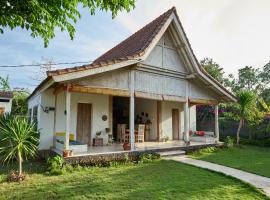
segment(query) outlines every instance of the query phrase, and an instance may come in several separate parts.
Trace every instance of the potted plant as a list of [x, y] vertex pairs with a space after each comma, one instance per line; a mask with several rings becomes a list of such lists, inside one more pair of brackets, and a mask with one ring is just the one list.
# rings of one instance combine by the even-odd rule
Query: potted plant
[[68, 157], [70, 155], [70, 151], [68, 150], [64, 150], [63, 153], [63, 157]]
[[129, 142], [125, 142], [123, 145], [123, 149], [126, 151], [131, 150], [131, 146]]
[[96, 133], [96, 138], [100, 138], [101, 134], [101, 131], [97, 132]]

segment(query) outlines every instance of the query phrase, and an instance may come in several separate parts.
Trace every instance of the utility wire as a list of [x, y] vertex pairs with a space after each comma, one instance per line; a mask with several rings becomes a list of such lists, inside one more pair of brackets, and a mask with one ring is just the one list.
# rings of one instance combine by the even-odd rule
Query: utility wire
[[17, 65], [0, 65], [0, 68], [13, 68], [28, 67], [32, 67], [51, 65], [61, 65], [76, 64], [82, 64], [89, 63], [89, 64], [94, 61], [87, 61], [85, 62], [69, 62], [53, 63], [47, 63], [33, 64]]

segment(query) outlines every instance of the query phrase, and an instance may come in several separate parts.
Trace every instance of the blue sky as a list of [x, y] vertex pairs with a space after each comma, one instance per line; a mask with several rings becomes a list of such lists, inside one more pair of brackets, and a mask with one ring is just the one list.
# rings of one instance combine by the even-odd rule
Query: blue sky
[[[74, 40], [72, 42], [67, 33], [57, 31], [56, 36], [50, 43], [48, 48], [44, 48], [42, 39], [36, 38], [31, 38], [29, 32], [19, 29], [11, 30], [6, 30], [4, 34], [0, 36], [0, 65], [11, 65], [32, 64], [37, 62], [41, 62], [42, 57], [58, 62], [91, 61], [117, 44], [143, 26], [173, 6], [176, 7], [181, 20], [194, 51], [199, 60], [205, 57], [211, 57], [223, 67], [226, 73], [236, 73], [239, 68], [248, 65], [260, 67], [267, 63], [270, 59], [269, 50], [270, 42], [269, 38], [270, 32], [269, 22], [270, 18], [270, 14], [268, 10], [270, 4], [270, 0], [218, 0], [165, 0], [138, 0], [135, 9], [129, 13], [124, 12], [120, 13], [116, 19], [112, 19], [110, 13], [97, 12], [95, 16], [88, 14], [87, 10], [81, 9], [82, 17], [76, 25], [76, 32]], [[9, 75], [12, 87], [24, 87], [32, 89], [39, 83], [32, 79], [38, 69], [37, 67], [27, 67], [23, 68], [0, 68], [0, 76], [4, 76]], [[70, 67], [66, 65], [61, 67]]]

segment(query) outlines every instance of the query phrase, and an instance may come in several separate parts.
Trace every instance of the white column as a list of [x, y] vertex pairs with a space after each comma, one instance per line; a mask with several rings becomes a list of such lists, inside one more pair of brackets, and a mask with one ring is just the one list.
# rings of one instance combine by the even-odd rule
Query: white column
[[66, 94], [66, 125], [65, 138], [65, 142], [64, 146], [65, 150], [69, 150], [69, 142], [70, 126], [70, 109], [71, 99], [71, 95], [69, 91], [69, 87], [71, 86], [67, 85]]
[[189, 141], [189, 132], [190, 128], [189, 113], [189, 103], [187, 99], [186, 102], [184, 104], [184, 139], [185, 141]]
[[135, 105], [135, 96], [134, 81], [135, 83], [134, 71], [131, 71], [130, 74], [130, 111], [129, 122], [130, 138], [131, 150], [135, 150], [135, 142], [134, 125]]
[[215, 134], [217, 142], [219, 141], [219, 120], [218, 122], [219, 116], [218, 109], [218, 105], [215, 105]]
[[185, 89], [186, 90], [185, 94], [187, 95], [185, 95], [186, 99], [185, 97], [184, 110], [184, 139], [186, 142], [191, 140], [189, 138], [190, 122], [190, 118], [189, 113], [190, 115], [189, 106], [189, 85], [187, 81]]

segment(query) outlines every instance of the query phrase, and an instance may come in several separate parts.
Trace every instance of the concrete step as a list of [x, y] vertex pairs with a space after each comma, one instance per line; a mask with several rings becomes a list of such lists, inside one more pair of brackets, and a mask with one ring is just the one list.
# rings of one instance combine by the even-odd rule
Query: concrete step
[[184, 155], [187, 153], [185, 151], [179, 150], [174, 150], [172, 151], [168, 151], [158, 152], [161, 156], [162, 157], [175, 156], [180, 155]]

